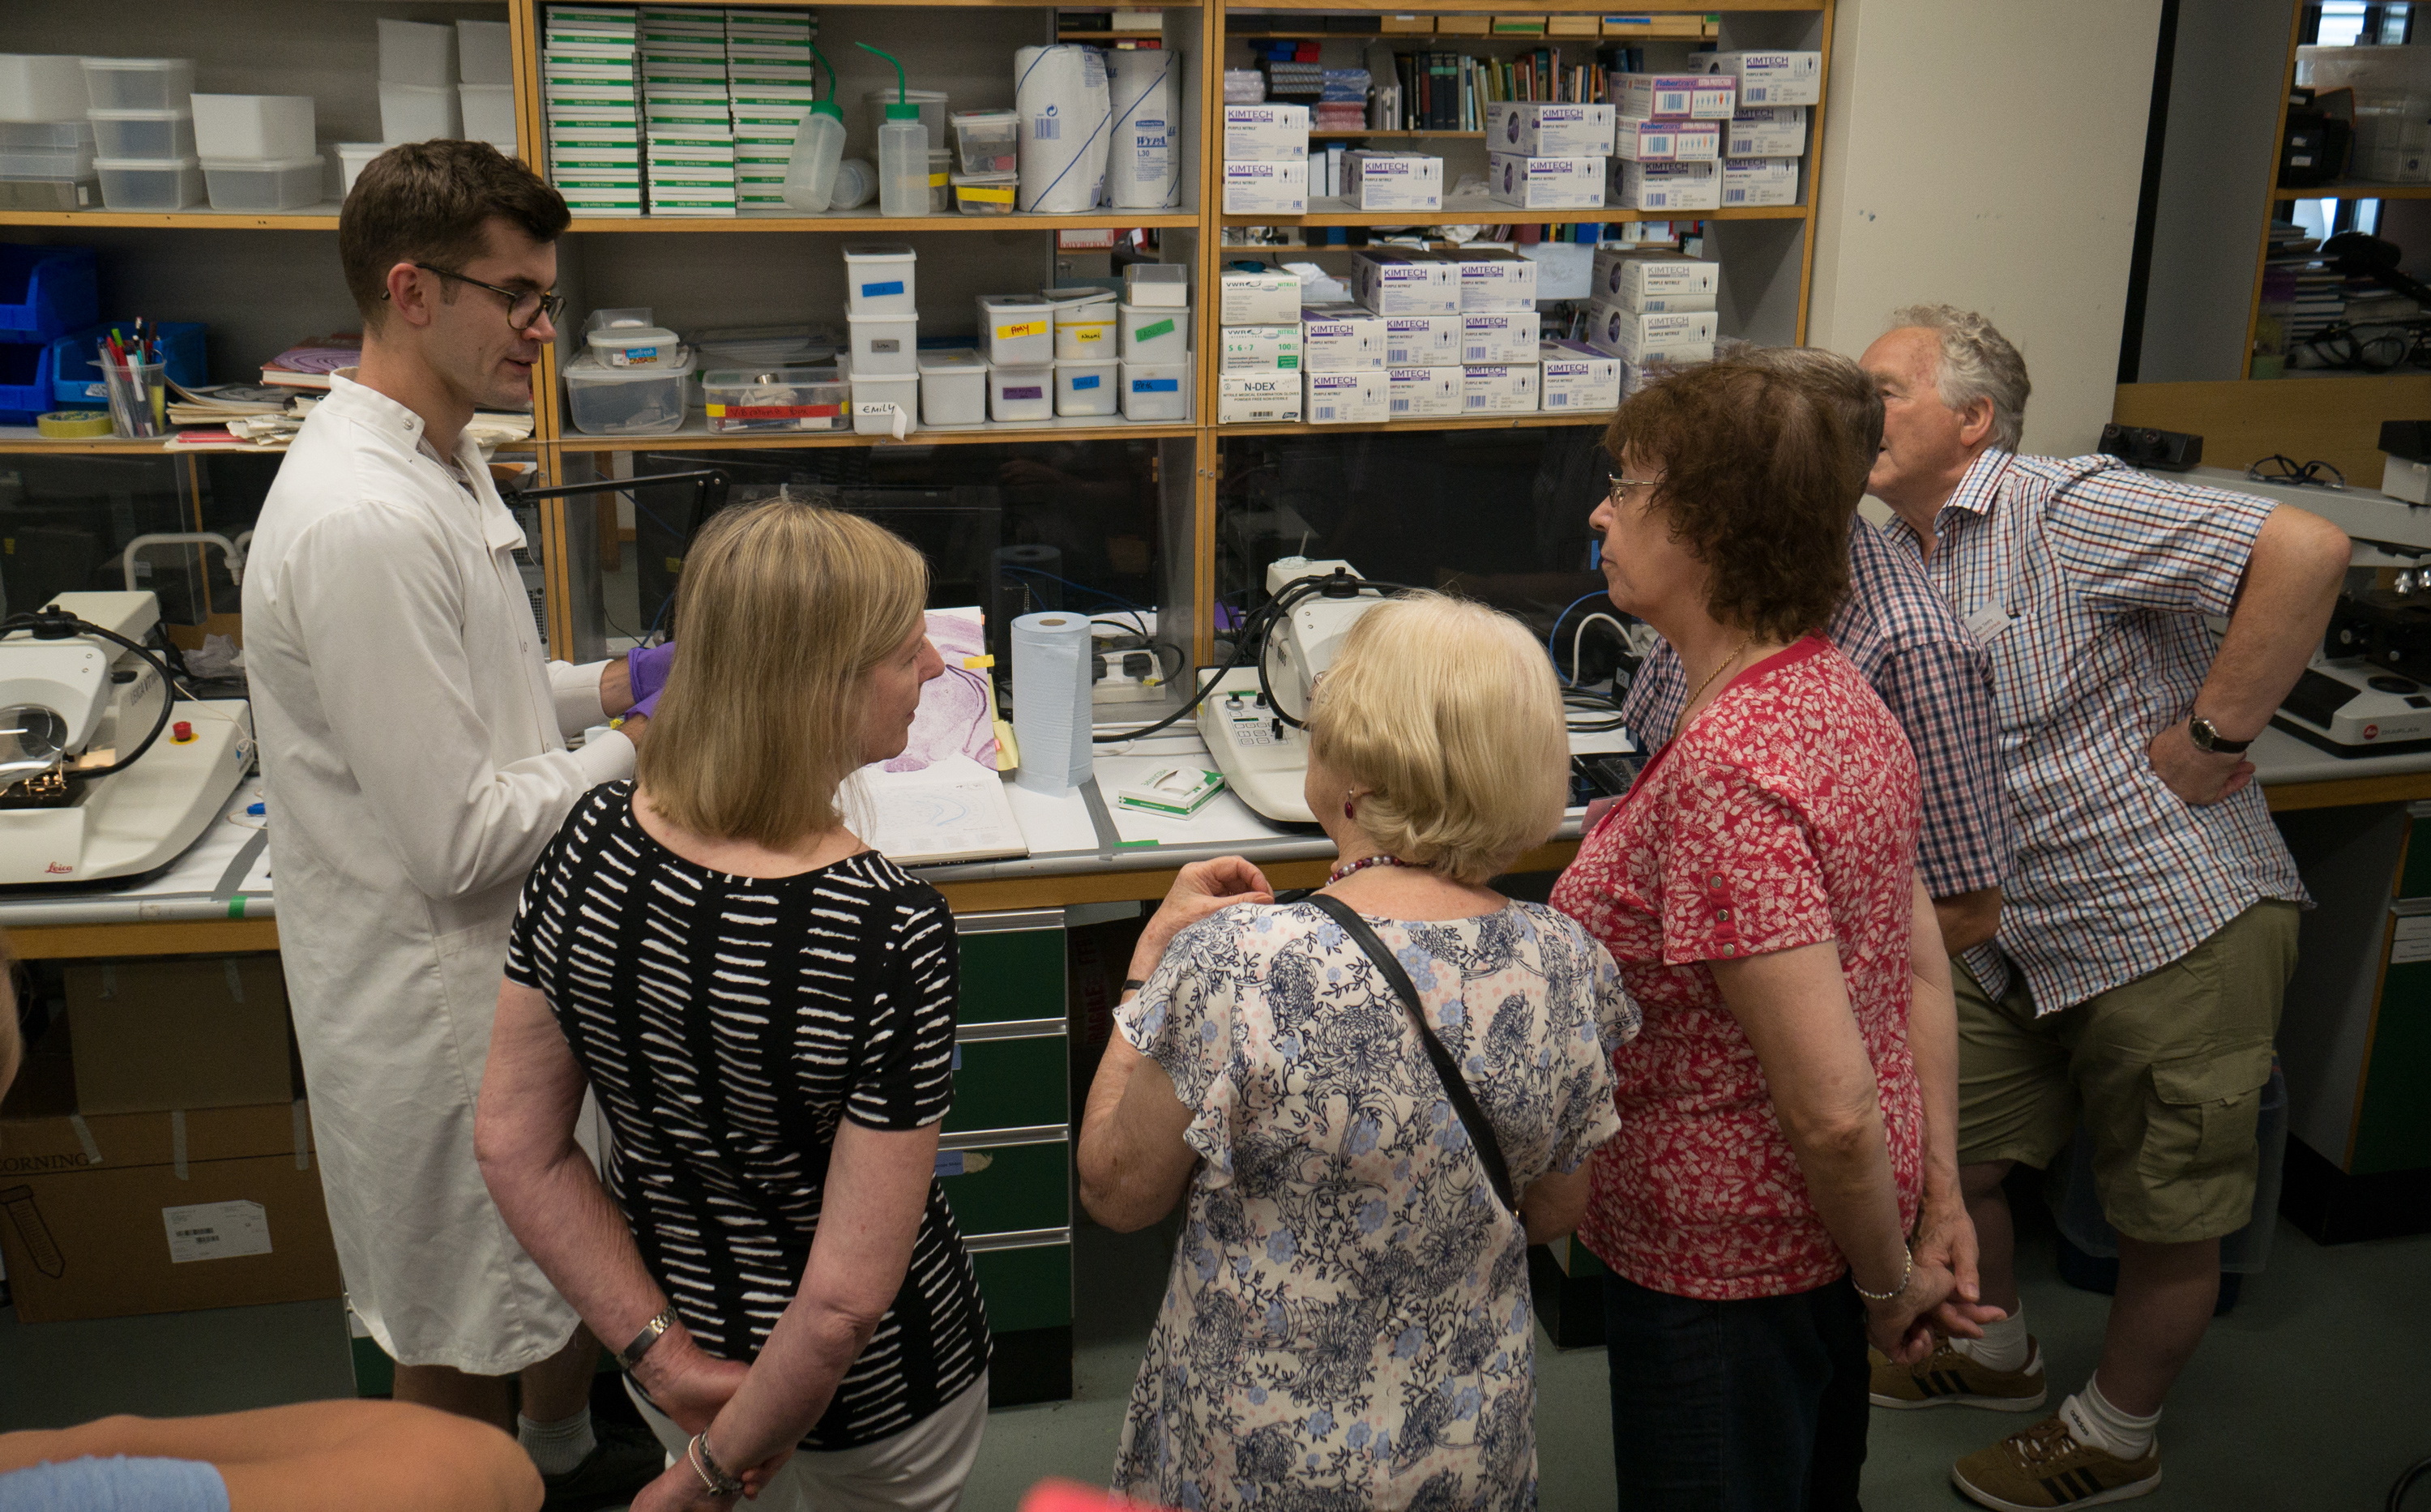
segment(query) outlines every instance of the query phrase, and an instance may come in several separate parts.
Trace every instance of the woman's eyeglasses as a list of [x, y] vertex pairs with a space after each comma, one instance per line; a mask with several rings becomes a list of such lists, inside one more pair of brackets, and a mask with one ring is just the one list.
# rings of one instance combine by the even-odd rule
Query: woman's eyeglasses
[[511, 328], [518, 332], [525, 331], [545, 313], [553, 323], [564, 309], [565, 297], [553, 292], [508, 289], [467, 277], [456, 271], [415, 261], [409, 265], [498, 294], [508, 301], [507, 320]]
[[1608, 474], [1611, 499], [1617, 504], [1623, 500], [1625, 491], [1639, 488], [1652, 489], [1659, 485], [1660, 478], [1640, 479], [1629, 479], [1617, 475]]

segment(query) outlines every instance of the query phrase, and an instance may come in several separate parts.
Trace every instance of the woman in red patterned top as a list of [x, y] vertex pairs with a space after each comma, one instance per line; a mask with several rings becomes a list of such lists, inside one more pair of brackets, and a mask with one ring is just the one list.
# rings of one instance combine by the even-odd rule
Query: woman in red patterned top
[[1614, 1057], [1622, 1134], [1593, 1157], [1590, 1207], [1578, 1236], [1607, 1266], [1606, 1314], [1618, 1476], [1624, 1508], [1854, 1509], [1866, 1443], [1869, 1342], [1898, 1360], [1922, 1359], [1936, 1327], [1974, 1336], [1973, 1243], [1954, 1181], [1955, 1032], [1947, 960], [1914, 864], [1920, 808], [1917, 765], [1899, 726], [1860, 674], [1818, 632], [1847, 588], [1847, 533], [1868, 463], [1839, 395], [1810, 376], [1727, 361], [1668, 378], [1628, 399], [1606, 438], [1623, 471], [1594, 515], [1613, 603], [1657, 629], [1679, 650], [1694, 691], [1672, 740], [1591, 834], [1551, 898], [1608, 948], [1645, 1014], [1642, 1034]]

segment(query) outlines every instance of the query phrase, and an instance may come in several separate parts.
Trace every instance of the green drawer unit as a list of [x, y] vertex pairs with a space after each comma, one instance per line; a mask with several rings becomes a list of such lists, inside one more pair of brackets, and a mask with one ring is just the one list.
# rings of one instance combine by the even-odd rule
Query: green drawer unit
[[[2370, 1042], [2347, 1170], [2356, 1176], [2431, 1168], [2431, 960], [2390, 963], [2387, 970]], [[2400, 928], [2424, 920], [2399, 920]]]
[[1065, 940], [1061, 909], [1014, 914], [963, 916], [957, 919], [961, 999], [957, 1016], [961, 1023], [972, 1023], [1065, 1017]]
[[2431, 899], [2431, 802], [2414, 802], [2407, 805], [2406, 838], [2395, 887], [2395, 897], [2399, 899]]
[[1048, 1142], [989, 1146], [974, 1142], [971, 1148], [941, 1150], [937, 1167], [946, 1196], [964, 1237], [977, 1240], [988, 1235], [1069, 1229], [1071, 1222], [1070, 1145], [1061, 1135]]
[[1072, 1320], [1072, 1247], [1066, 1242], [997, 1250], [974, 1249], [971, 1257], [992, 1332], [1001, 1335], [1037, 1329], [1068, 1326]]
[[1067, 1043], [1059, 1018], [1052, 1033], [1021, 1037], [965, 1037], [955, 1047], [954, 1102], [942, 1127], [947, 1134], [993, 1129], [1025, 1129], [1065, 1124], [1069, 1117]]

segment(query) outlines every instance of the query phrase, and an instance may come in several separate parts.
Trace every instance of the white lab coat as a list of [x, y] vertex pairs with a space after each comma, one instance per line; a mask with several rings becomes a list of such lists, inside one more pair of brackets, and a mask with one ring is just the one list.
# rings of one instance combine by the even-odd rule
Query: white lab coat
[[261, 759], [283, 964], [307, 1081], [328, 1213], [351, 1303], [379, 1345], [397, 1360], [498, 1376], [545, 1359], [566, 1343], [577, 1318], [508, 1231], [475, 1165], [474, 1118], [513, 911], [527, 872], [583, 792], [633, 772], [633, 746], [619, 732], [569, 753], [563, 736], [603, 720], [598, 664], [545, 664], [512, 553], [525, 543], [471, 442], [457, 448], [479, 496], [478, 505], [421, 445], [424, 422], [399, 402], [340, 377], [296, 437], [260, 515], [243, 588], [246, 658]]

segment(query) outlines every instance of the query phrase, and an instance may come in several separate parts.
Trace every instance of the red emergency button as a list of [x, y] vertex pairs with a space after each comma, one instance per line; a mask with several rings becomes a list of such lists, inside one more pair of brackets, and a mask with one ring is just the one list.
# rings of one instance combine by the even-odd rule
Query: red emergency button
[[172, 738], [174, 744], [184, 744], [193, 742], [194, 738], [192, 723], [185, 721], [178, 721], [172, 725]]

